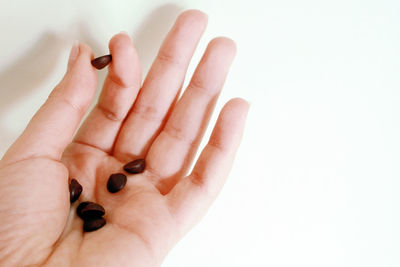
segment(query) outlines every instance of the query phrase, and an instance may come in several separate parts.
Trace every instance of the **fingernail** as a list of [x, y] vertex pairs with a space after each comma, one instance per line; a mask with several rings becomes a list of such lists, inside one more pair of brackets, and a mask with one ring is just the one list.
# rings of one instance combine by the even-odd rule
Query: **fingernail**
[[68, 68], [70, 68], [73, 63], [75, 62], [79, 55], [79, 41], [77, 40], [76, 39], [73, 43], [73, 45], [70, 52], [68, 64]]
[[118, 33], [123, 34], [124, 34], [129, 36], [128, 32], [123, 30]]

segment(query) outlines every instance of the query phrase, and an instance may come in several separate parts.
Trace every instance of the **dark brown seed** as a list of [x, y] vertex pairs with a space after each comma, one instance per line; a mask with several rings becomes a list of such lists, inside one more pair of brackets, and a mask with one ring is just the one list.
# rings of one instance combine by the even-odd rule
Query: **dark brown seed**
[[109, 178], [107, 185], [108, 192], [115, 193], [121, 190], [125, 185], [127, 181], [127, 176], [122, 173], [115, 173], [117, 174], [112, 174]]
[[105, 55], [96, 58], [91, 61], [91, 63], [95, 68], [100, 70], [101, 69], [108, 65], [112, 60], [112, 56], [110, 55]]
[[82, 202], [78, 205], [77, 210], [77, 214], [80, 218], [84, 219], [81, 212], [83, 208], [85, 208], [88, 204], [93, 203], [93, 204], [95, 203], [88, 201], [84, 201], [86, 202]]
[[145, 159], [139, 159], [135, 160], [126, 164], [123, 168], [126, 172], [134, 174], [140, 173], [144, 171], [145, 167]]
[[72, 203], [76, 201], [78, 199], [82, 192], [82, 187], [76, 179], [72, 179], [69, 185], [70, 197], [70, 203]]
[[102, 217], [105, 213], [105, 212], [104, 208], [100, 205], [96, 203], [88, 203], [87, 205], [83, 207], [80, 211], [80, 217], [84, 219], [85, 220], [93, 218], [97, 218]]
[[106, 220], [104, 218], [100, 217], [101, 218], [92, 218], [84, 221], [84, 223], [83, 228], [84, 232], [89, 232], [97, 230], [104, 226], [106, 224]]

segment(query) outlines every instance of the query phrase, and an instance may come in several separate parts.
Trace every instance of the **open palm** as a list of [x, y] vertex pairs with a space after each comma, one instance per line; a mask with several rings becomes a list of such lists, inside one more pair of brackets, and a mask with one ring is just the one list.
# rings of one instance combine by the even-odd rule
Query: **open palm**
[[[98, 102], [76, 134], [75, 133], [92, 99], [97, 86], [97, 73], [90, 63], [94, 56], [86, 44], [77, 44], [71, 52], [66, 75], [53, 91], [47, 101], [34, 116], [23, 133], [6, 153], [0, 163], [0, 266], [46, 265], [51, 266], [159, 266], [168, 252], [179, 239], [199, 221], [219, 192], [229, 172], [241, 137], [248, 108], [248, 103], [241, 99], [230, 100], [222, 109], [209, 141], [190, 173], [190, 168], [232, 61], [235, 54], [235, 45], [229, 38], [214, 38], [209, 44], [187, 88], [180, 97], [180, 93], [189, 62], [207, 23], [207, 16], [200, 11], [190, 10], [181, 14], [166, 38], [146, 78], [142, 85], [140, 65], [135, 49], [128, 35], [121, 33], [111, 38], [109, 46], [113, 59]], [[76, 206], [82, 201], [93, 201], [105, 207], [107, 224], [95, 232], [83, 232], [81, 219], [75, 215]], [[146, 158], [146, 167], [144, 173], [128, 176], [128, 182], [122, 190], [114, 194], [107, 191], [106, 184], [111, 173], [122, 172], [123, 164], [139, 158]], [[71, 205], [69, 201], [68, 182], [71, 178], [77, 179], [83, 187], [83, 192], [78, 201]]]

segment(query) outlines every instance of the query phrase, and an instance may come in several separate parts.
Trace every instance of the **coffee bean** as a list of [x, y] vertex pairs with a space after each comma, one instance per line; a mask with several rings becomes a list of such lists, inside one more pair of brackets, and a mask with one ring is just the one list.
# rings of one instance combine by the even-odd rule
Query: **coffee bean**
[[104, 218], [100, 217], [101, 218], [92, 218], [84, 221], [83, 228], [84, 232], [89, 232], [97, 230], [104, 226], [106, 224], [106, 220]]
[[77, 214], [80, 218], [84, 219], [81, 212], [83, 208], [85, 208], [88, 204], [92, 203], [95, 204], [95, 203], [88, 201], [84, 201], [86, 202], [82, 202], [78, 205], [77, 210]]
[[72, 179], [69, 185], [70, 197], [70, 203], [72, 203], [76, 201], [78, 199], [82, 192], [82, 187], [76, 179]]
[[127, 181], [127, 176], [122, 173], [115, 173], [117, 174], [112, 174], [109, 178], [107, 185], [108, 192], [115, 193], [121, 190], [125, 185]]
[[144, 171], [145, 167], [145, 159], [139, 159], [135, 160], [126, 164], [123, 168], [126, 172], [134, 174], [140, 173]]
[[100, 70], [101, 69], [108, 65], [112, 60], [112, 56], [110, 55], [105, 55], [96, 58], [91, 61], [91, 63], [95, 68]]
[[100, 205], [96, 203], [89, 203], [83, 207], [80, 211], [80, 217], [84, 219], [85, 220], [92, 218], [97, 218], [102, 217], [105, 213], [105, 212], [104, 208]]

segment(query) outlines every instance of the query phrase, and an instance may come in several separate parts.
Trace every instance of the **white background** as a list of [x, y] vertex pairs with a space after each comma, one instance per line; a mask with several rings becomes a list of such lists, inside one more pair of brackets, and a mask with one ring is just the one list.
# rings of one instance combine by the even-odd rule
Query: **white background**
[[[169, 254], [162, 267], [273, 266], [281, 267], [304, 266], [400, 266], [400, 196], [400, 2], [396, 0], [338, 0], [334, 1], [312, 0], [285, 0], [279, 1], [257, 0], [188, 0], [184, 1], [138, 0], [9, 1], [1, 0], [0, 5], [0, 149], [1, 155], [21, 132], [33, 114], [64, 74], [69, 51], [74, 39], [88, 43], [97, 55], [108, 53], [107, 42], [116, 32], [128, 30], [137, 47], [146, 73], [162, 40], [178, 14], [184, 9], [198, 8], [209, 14], [209, 25], [188, 72], [189, 78], [209, 39], [220, 35], [229, 36], [237, 42], [238, 54], [217, 107], [217, 112], [228, 99], [238, 96], [251, 101], [251, 108], [244, 138], [228, 182], [206, 217]], [[102, 70], [99, 79], [104, 80], [106, 71]]]

